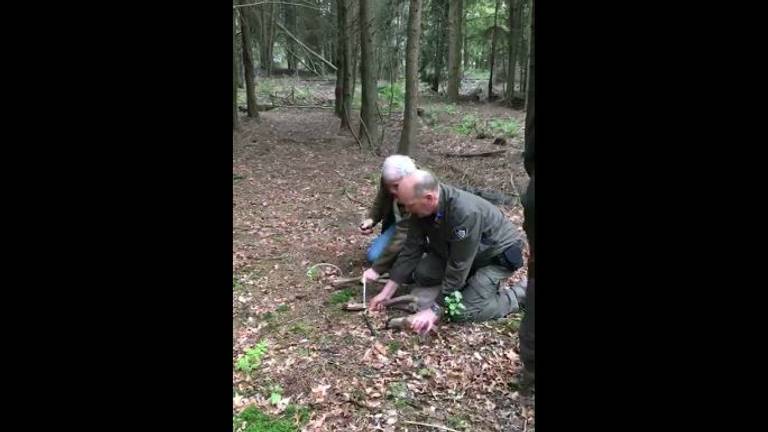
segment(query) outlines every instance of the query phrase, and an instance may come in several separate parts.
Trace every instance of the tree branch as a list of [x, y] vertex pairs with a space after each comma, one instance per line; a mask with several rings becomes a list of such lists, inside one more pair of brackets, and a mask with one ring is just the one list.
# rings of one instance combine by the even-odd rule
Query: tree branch
[[440, 425], [431, 424], [419, 422], [404, 420], [403, 419], [403, 423], [408, 424], [418, 425], [436, 428], [451, 432], [460, 432], [453, 429]]
[[328, 10], [320, 8], [314, 6], [298, 3], [292, 3], [276, 1], [264, 1], [260, 2], [242, 5], [237, 5], [233, 6], [233, 9], [241, 8], [246, 7], [263, 5], [270, 4], [278, 4], [298, 6], [304, 7], [317, 10], [324, 11]]
[[337, 70], [336, 66], [334, 65], [319, 54], [312, 50], [301, 41], [295, 36], [286, 28], [280, 23], [276, 21], [276, 25], [288, 36], [290, 37], [299, 44], [306, 50], [321, 60], [335, 71]]

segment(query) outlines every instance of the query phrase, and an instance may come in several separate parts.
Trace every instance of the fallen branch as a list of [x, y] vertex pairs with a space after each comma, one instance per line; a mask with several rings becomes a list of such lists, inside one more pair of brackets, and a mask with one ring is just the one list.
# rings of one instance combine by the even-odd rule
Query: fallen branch
[[275, 24], [289, 37], [294, 40], [308, 52], [314, 55], [321, 60], [331, 68], [335, 71], [337, 70], [336, 66], [334, 65], [319, 54], [312, 50], [295, 36], [286, 28], [279, 22], [275, 20]]
[[322, 74], [321, 74], [313, 68], [306, 64], [301, 57], [296, 54], [291, 50], [286, 47], [285, 46], [286, 51], [293, 56], [302, 64], [309, 70], [314, 73], [318, 76], [322, 77]]
[[266, 261], [281, 260], [290, 256], [290, 254], [282, 254], [284, 255], [272, 256], [257, 258], [257, 261]]
[[233, 9], [269, 4], [277, 4], [290, 5], [304, 7], [317, 10], [323, 11], [325, 10], [321, 8], [299, 3], [292, 3], [276, 1], [263, 1], [261, 2], [253, 3], [249, 4], [237, 5], [233, 6]]
[[372, 336], [377, 336], [377, 333], [374, 328], [370, 321], [369, 317], [366, 310], [362, 315], [365, 323], [369, 329], [371, 333]]
[[[362, 284], [361, 280], [362, 276], [353, 276], [355, 277], [343, 278], [338, 278], [332, 281], [331, 284], [334, 287], [338, 287], [354, 283]], [[380, 278], [372, 282], [385, 283], [389, 281], [389, 278]]]
[[366, 204], [350, 196], [345, 187], [343, 190], [346, 196], [352, 201], [361, 205], [366, 206]]
[[424, 426], [436, 428], [444, 430], [451, 432], [459, 432], [459, 431], [449, 428], [445, 426], [419, 422], [404, 420], [402, 422], [406, 424], [410, 424]]
[[510, 171], [511, 175], [510, 176], [510, 182], [515, 196], [519, 197], [520, 195], [517, 187], [514, 180], [514, 172]]
[[363, 150], [363, 146], [361, 141], [358, 136], [357, 136], [353, 130], [353, 129], [349, 115], [346, 110], [345, 105], [346, 104], [342, 104], [342, 110], [346, 118], [347, 127], [357, 142], [358, 142], [360, 149], [361, 153]]
[[403, 295], [386, 300], [381, 303], [386, 307], [394, 304], [405, 303], [414, 303], [418, 301], [417, 297], [413, 295]]
[[385, 329], [390, 329], [394, 328], [404, 330], [402, 329], [407, 329], [410, 325], [410, 316], [404, 317], [393, 318], [387, 321]]
[[329, 266], [333, 267], [338, 270], [340, 275], [343, 274], [343, 271], [337, 266], [333, 264], [327, 263], [317, 263], [310, 267], [307, 271], [308, 274], [315, 268], [319, 266]]
[[440, 155], [447, 157], [466, 157], [464, 158], [473, 157], [485, 157], [494, 155], [508, 152], [507, 148], [502, 150], [497, 150], [485, 152], [473, 153], [437, 153]]
[[371, 137], [370, 133], [367, 127], [367, 126], [362, 118], [362, 112], [360, 115], [360, 121], [366, 136], [371, 152], [373, 152], [375, 143], [374, 142]]
[[366, 305], [362, 303], [348, 303], [343, 306], [343, 310], [348, 311], [362, 311], [366, 309]]
[[272, 108], [283, 108], [281, 107], [288, 108], [314, 108], [327, 109], [331, 109], [335, 108], [333, 106], [325, 105], [271, 105]]

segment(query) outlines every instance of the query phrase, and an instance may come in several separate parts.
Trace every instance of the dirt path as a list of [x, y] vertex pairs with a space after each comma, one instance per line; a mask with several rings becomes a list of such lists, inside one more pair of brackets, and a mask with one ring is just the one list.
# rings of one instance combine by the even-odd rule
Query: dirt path
[[[372, 237], [361, 236], [356, 229], [375, 193], [379, 167], [383, 157], [360, 151], [358, 144], [348, 133], [338, 134], [338, 121], [328, 109], [282, 109], [262, 113], [260, 122], [246, 122], [243, 131], [236, 135], [233, 150], [233, 311], [233, 360], [261, 340], [269, 344], [260, 366], [250, 374], [236, 370], [232, 373], [235, 411], [254, 403], [265, 412], [280, 412], [288, 403], [308, 407], [312, 415], [307, 430], [436, 430], [404, 422], [413, 421], [446, 426], [458, 430], [534, 430], [533, 402], [520, 397], [509, 384], [520, 367], [516, 333], [519, 317], [474, 325], [442, 325], [427, 341], [409, 333], [383, 329], [373, 338], [358, 313], [342, 312], [339, 307], [349, 299], [361, 301], [361, 288], [340, 291], [330, 288], [328, 271], [338, 274], [331, 266], [321, 266], [319, 274], [307, 274], [308, 269], [319, 262], [337, 266], [345, 277], [362, 273], [364, 252]], [[511, 192], [510, 173], [520, 177], [519, 140], [512, 140], [508, 157], [462, 159], [441, 157], [437, 153], [499, 149], [487, 140], [473, 140], [424, 125], [416, 159], [447, 180]], [[391, 119], [384, 148], [392, 149], [399, 135], [398, 118]], [[503, 209], [509, 217], [520, 224], [521, 210], [517, 207]], [[276, 406], [267, 399], [275, 392], [282, 396]], [[374, 317], [374, 325], [382, 328], [385, 316]], [[490, 115], [497, 109], [508, 115], [513, 111], [490, 106]], [[369, 298], [377, 291], [369, 289]]]

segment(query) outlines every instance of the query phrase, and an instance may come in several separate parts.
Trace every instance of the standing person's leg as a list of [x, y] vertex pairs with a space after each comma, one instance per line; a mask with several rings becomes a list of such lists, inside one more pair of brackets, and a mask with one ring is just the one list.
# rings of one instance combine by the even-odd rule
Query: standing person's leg
[[520, 353], [524, 368], [523, 381], [525, 385], [533, 385], [535, 374], [535, 257], [534, 204], [535, 200], [534, 189], [534, 178], [532, 177], [525, 194], [524, 199], [524, 228], [528, 238], [530, 253], [528, 263], [528, 283], [527, 287], [525, 313], [522, 320], [519, 332], [520, 344]]

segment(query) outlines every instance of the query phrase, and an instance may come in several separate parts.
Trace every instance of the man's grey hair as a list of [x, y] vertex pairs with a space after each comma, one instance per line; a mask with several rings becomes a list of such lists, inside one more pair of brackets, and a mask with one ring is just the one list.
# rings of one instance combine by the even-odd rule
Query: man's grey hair
[[410, 174], [416, 171], [416, 167], [414, 162], [410, 157], [402, 155], [393, 155], [386, 158], [382, 166], [382, 176], [385, 181], [390, 182], [397, 181]]
[[415, 179], [414, 186], [414, 195], [417, 197], [423, 197], [426, 193], [431, 192], [437, 191], [438, 187], [438, 182], [434, 175], [427, 171], [423, 170], [417, 170], [409, 175]]

